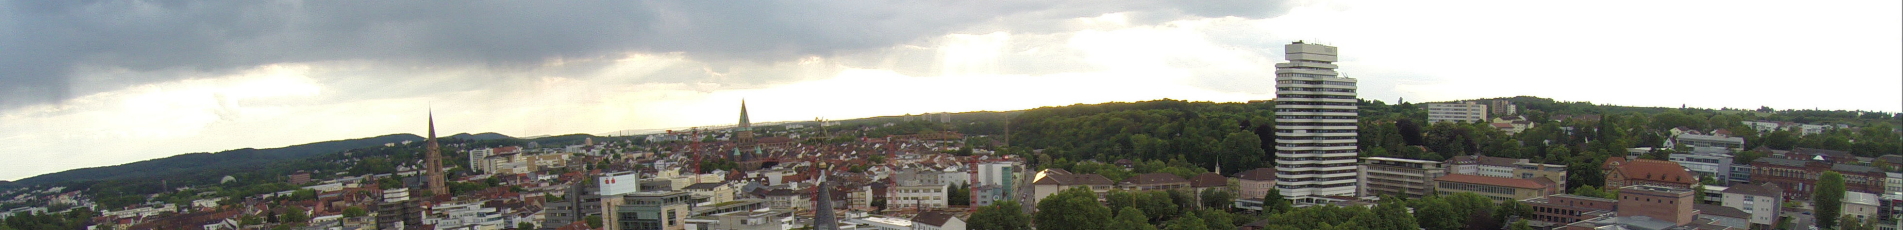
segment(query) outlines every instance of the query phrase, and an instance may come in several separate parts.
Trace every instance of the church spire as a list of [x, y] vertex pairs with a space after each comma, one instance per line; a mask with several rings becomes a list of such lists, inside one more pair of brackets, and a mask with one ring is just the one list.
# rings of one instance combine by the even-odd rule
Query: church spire
[[743, 128], [750, 128], [750, 119], [746, 108], [746, 104], [744, 99], [741, 100], [740, 112], [739, 116], [738, 127]]
[[428, 134], [426, 146], [427, 154], [425, 163], [427, 168], [429, 189], [433, 195], [445, 195], [449, 194], [445, 183], [444, 173], [442, 167], [440, 148], [437, 141], [433, 119], [433, 108], [428, 114]]

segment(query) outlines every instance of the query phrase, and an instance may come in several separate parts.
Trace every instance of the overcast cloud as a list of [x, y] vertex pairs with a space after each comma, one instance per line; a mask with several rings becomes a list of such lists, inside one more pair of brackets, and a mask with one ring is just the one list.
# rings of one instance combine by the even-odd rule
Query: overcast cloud
[[[208, 72], [231, 71], [270, 63], [359, 60], [423, 67], [469, 65], [506, 70], [532, 69], [552, 60], [614, 58], [628, 52], [681, 54], [712, 65], [712, 72], [725, 72], [729, 66], [780, 62], [803, 58], [877, 49], [966, 29], [976, 24], [1008, 20], [1031, 25], [1114, 12], [1143, 11], [1161, 22], [1187, 17], [1269, 17], [1284, 10], [1270, 1], [982, 1], [960, 2], [920, 1], [487, 1], [462, 2], [408, 1], [10, 1], [2, 3], [6, 14], [0, 57], [0, 84], [8, 93], [0, 101], [6, 108], [50, 102], [147, 83], [178, 80], [179, 75], [151, 75], [83, 77], [73, 74], [84, 69], [122, 69], [139, 72], [179, 69]], [[725, 84], [745, 85], [787, 81], [779, 76], [766, 74], [722, 79]], [[699, 78], [678, 76], [650, 78], [650, 82], [690, 82]], [[1012, 29], [1054, 29], [1044, 25]]]

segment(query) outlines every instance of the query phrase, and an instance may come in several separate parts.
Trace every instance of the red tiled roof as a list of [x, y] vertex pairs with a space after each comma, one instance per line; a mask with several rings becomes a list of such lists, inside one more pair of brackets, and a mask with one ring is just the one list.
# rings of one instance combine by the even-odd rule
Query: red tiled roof
[[1241, 172], [1235, 175], [1237, 178], [1243, 180], [1263, 181], [1276, 180], [1276, 170], [1273, 168], [1259, 168]]
[[1188, 183], [1189, 181], [1174, 174], [1166, 173], [1148, 173], [1134, 176], [1126, 179], [1123, 182], [1135, 184], [1157, 184], [1180, 183]]
[[1055, 174], [1051, 175], [1046, 175], [1043, 179], [1033, 182], [1033, 184], [1046, 185], [1110, 185], [1114, 183], [1105, 176], [1094, 174]]
[[1216, 187], [1222, 187], [1227, 185], [1227, 178], [1213, 172], [1211, 173], [1205, 173], [1194, 176], [1190, 180], [1191, 187], [1199, 188]]
[[1675, 162], [1645, 159], [1626, 160], [1622, 157], [1612, 157], [1607, 161], [1608, 165], [1619, 161], [1619, 165], [1614, 168], [1628, 180], [1635, 180], [1654, 181], [1681, 184], [1686, 184], [1697, 183], [1698, 178], [1692, 175], [1681, 165]]
[[1519, 188], [1534, 189], [1542, 189], [1547, 188], [1540, 183], [1533, 180], [1513, 178], [1491, 177], [1461, 174], [1449, 174], [1436, 179], [1437, 182], [1451, 182], [1476, 184], [1502, 186]]

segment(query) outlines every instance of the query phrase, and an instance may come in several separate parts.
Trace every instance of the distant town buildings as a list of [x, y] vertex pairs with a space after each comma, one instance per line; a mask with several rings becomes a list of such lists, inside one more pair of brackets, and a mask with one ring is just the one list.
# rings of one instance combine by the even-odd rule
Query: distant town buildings
[[1356, 136], [1358, 117], [1355, 78], [1340, 77], [1336, 71], [1337, 47], [1298, 41], [1284, 46], [1288, 62], [1276, 64], [1276, 140], [1277, 187], [1282, 194], [1300, 203], [1318, 203], [1310, 197], [1331, 196], [1351, 196], [1356, 194], [1357, 143]]

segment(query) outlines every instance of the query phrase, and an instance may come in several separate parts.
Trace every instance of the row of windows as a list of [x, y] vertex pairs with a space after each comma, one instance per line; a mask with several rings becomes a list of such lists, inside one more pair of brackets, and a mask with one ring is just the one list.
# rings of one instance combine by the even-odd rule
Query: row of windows
[[1357, 138], [1354, 136], [1318, 136], [1316, 137], [1301, 138], [1297, 137], [1278, 137], [1277, 140], [1288, 140], [1292, 141], [1301, 140], [1353, 140]]
[[[1304, 131], [1307, 133], [1354, 133], [1357, 131], [1354, 129], [1308, 129]], [[1277, 132], [1280, 133], [1295, 133], [1296, 129], [1278, 129]], [[1355, 124], [1349, 123], [1345, 123], [1337, 126], [1352, 126]]]
[[1288, 151], [1279, 151], [1278, 149], [1277, 154], [1317, 154], [1340, 153], [1354, 153], [1356, 150], [1319, 150], [1297, 151], [1292, 150]]
[[1469, 191], [1479, 193], [1487, 193], [1509, 195], [1515, 194], [1515, 190], [1513, 188], [1498, 186], [1449, 182], [1438, 183], [1440, 189], [1451, 190]]
[[1354, 185], [1348, 185], [1277, 185], [1276, 187], [1280, 189], [1294, 189], [1315, 188], [1328, 188], [1347, 187], [1351, 187]]
[[1329, 144], [1321, 143], [1304, 143], [1302, 144], [1278, 144], [1277, 147], [1331, 147], [1352, 146], [1356, 145], [1351, 143], [1346, 144], [1340, 143], [1327, 143]]
[[1358, 119], [1354, 116], [1331, 116], [1309, 115], [1286, 115], [1284, 116], [1277, 116], [1277, 118], [1282, 119]]
[[1287, 112], [1325, 112], [1348, 113], [1355, 113], [1359, 111], [1352, 109], [1276, 109], [1276, 112], [1280, 113]]
[[1354, 89], [1323, 88], [1299, 87], [1277, 87], [1278, 90], [1286, 91], [1309, 92], [1328, 92], [1351, 93], [1355, 93]]
[[1317, 95], [1295, 94], [1278, 94], [1277, 97], [1280, 98], [1310, 98], [1333, 99], [1357, 99], [1353, 96], [1339, 95]]
[[1276, 159], [1292, 161], [1315, 160], [1323, 161], [1334, 160], [1355, 160], [1358, 158], [1350, 156], [1351, 157], [1298, 157], [1278, 158]]
[[1354, 106], [1355, 104], [1351, 102], [1309, 102], [1287, 101], [1277, 101], [1277, 105], [1312, 105], [1335, 106]]
[[1281, 123], [1276, 123], [1276, 125], [1281, 126], [1345, 126], [1358, 125], [1350, 122], [1283, 122]]

